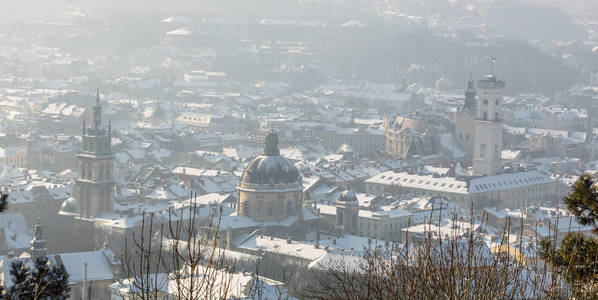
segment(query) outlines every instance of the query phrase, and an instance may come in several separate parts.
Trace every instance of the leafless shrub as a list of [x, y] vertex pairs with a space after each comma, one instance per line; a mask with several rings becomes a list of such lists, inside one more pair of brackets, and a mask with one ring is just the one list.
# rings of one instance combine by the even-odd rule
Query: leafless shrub
[[[493, 249], [508, 249], [500, 253], [492, 253], [485, 243], [485, 230], [462, 232], [453, 232], [447, 236], [440, 232], [428, 231], [419, 239], [409, 240], [403, 245], [395, 245], [387, 249], [377, 249], [369, 252], [360, 259], [349, 259], [345, 257], [332, 261], [323, 268], [313, 271], [312, 279], [305, 287], [304, 297], [315, 299], [554, 299], [567, 298], [570, 294], [561, 276], [544, 267], [536, 257], [524, 257], [520, 254], [509, 253], [511, 248], [507, 241], [510, 231], [508, 223], [504, 228], [500, 244]], [[469, 221], [472, 226], [475, 220], [472, 214]], [[453, 222], [458, 221], [455, 214]]]
[[219, 247], [220, 235], [218, 223], [220, 217], [209, 218], [210, 222], [203, 227], [200, 221], [199, 208], [192, 194], [192, 202], [189, 207], [179, 211], [169, 210], [167, 223], [157, 224], [155, 214], [144, 214], [140, 233], [133, 236], [133, 242], [125, 241], [125, 249], [123, 257], [123, 268], [121, 285], [125, 287], [130, 298], [137, 299], [161, 299], [168, 294], [177, 299], [228, 299], [232, 285], [232, 274], [235, 270], [234, 262], [226, 264], [222, 263], [223, 252]]

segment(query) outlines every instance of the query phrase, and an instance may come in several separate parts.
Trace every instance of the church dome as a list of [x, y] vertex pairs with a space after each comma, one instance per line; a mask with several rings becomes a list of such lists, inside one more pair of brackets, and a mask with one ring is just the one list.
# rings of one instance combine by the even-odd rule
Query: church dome
[[349, 202], [358, 202], [357, 197], [354, 191], [352, 190], [346, 190], [342, 192], [340, 197], [338, 201]]
[[61, 204], [60, 211], [60, 213], [65, 213], [69, 214], [76, 213], [77, 203], [76, 199], [72, 197], [67, 199]]
[[280, 155], [278, 148], [278, 138], [276, 133], [269, 133], [265, 138], [265, 149], [263, 154], [257, 157], [249, 163], [244, 172], [241, 179], [241, 185], [248, 184], [300, 184], [302, 179], [298, 170], [290, 160]]

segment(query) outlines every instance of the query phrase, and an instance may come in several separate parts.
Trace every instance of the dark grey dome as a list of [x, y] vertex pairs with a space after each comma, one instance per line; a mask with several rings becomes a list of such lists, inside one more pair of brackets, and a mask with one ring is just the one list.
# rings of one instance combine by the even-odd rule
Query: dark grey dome
[[268, 184], [271, 182], [275, 184], [285, 183], [283, 184], [301, 183], [301, 176], [298, 170], [291, 161], [284, 157], [279, 155], [260, 155], [249, 163], [242, 176], [241, 183], [258, 184]]
[[354, 191], [352, 190], [346, 190], [342, 192], [340, 197], [338, 201], [351, 202], [358, 202], [358, 200]]
[[249, 163], [242, 176], [241, 180], [241, 184], [267, 184], [271, 183], [278, 184], [282, 183], [284, 184], [301, 183], [301, 176], [298, 170], [291, 161], [280, 155], [278, 148], [278, 134], [271, 132], [265, 136], [264, 140], [265, 146], [263, 154], [259, 156]]

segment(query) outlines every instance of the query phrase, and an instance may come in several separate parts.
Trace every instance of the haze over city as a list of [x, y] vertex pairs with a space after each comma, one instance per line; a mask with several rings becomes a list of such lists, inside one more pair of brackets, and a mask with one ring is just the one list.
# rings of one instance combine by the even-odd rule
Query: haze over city
[[598, 213], [598, 125], [598, 0], [167, 0], [24, 0], [0, 2], [0, 299], [598, 299], [598, 243], [596, 232]]

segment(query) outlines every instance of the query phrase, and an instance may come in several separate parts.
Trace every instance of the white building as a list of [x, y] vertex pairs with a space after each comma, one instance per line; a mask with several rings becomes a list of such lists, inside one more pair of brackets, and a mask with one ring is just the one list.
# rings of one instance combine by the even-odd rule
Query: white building
[[477, 175], [493, 175], [499, 173], [503, 170], [501, 155], [503, 140], [503, 132], [502, 91], [505, 86], [504, 82], [499, 80], [493, 75], [487, 75], [485, 79], [478, 81], [478, 87], [479, 91], [477, 105], [477, 116], [474, 122], [474, 143], [473, 172]]
[[557, 192], [557, 182], [549, 177], [537, 171], [529, 171], [479, 177], [470, 179], [446, 176], [411, 174], [404, 172], [387, 171], [365, 180], [366, 193], [379, 195], [388, 194], [393, 194], [397, 195], [411, 193], [423, 195], [441, 196], [464, 207], [469, 208], [473, 202], [474, 210], [490, 206], [517, 208], [535, 203], [556, 201], [560, 198]]

